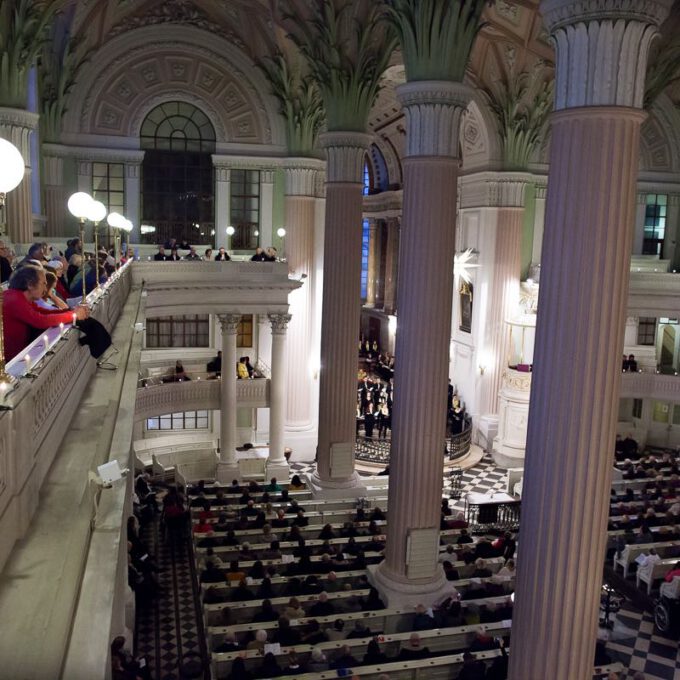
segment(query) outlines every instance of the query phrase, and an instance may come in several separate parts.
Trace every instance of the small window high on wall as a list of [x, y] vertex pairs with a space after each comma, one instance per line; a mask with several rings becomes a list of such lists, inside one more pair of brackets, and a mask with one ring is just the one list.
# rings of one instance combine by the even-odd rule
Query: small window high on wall
[[647, 194], [646, 201], [643, 248], [642, 253], [648, 255], [657, 255], [663, 259], [663, 244], [665, 233], [668, 195], [658, 194]]
[[207, 429], [209, 425], [209, 415], [207, 410], [201, 411], [191, 411], [162, 415], [156, 418], [151, 418], [147, 419], [147, 430], [155, 431], [162, 430], [166, 431], [171, 430], [190, 430]]
[[209, 347], [209, 331], [210, 327], [208, 315], [189, 315], [185, 316], [172, 316], [146, 320], [146, 348], [174, 348], [197, 347]]

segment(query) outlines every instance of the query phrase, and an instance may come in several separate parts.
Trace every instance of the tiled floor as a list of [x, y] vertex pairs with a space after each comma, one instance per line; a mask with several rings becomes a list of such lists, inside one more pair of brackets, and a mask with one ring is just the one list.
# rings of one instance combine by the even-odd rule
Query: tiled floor
[[160, 569], [159, 582], [161, 589], [159, 596], [147, 607], [137, 610], [136, 643], [137, 654], [146, 656], [152, 673], [153, 680], [176, 680], [179, 676], [179, 665], [184, 655], [194, 652], [206, 657], [205, 639], [200, 611], [197, 606], [198, 594], [195, 590], [194, 560], [190, 541], [183, 546], [175, 547], [164, 541], [157, 521], [145, 528], [143, 536]]
[[680, 654], [678, 648], [678, 641], [655, 634], [653, 615], [649, 612], [644, 612], [630, 604], [626, 604], [617, 615], [613, 635], [607, 645], [607, 649], [615, 661], [621, 661], [629, 670], [625, 678], [632, 678], [636, 671], [643, 671], [646, 680], [677, 680], [680, 676]]
[[[183, 654], [190, 652], [206, 653], [197, 595], [195, 588], [196, 579], [190, 549], [176, 552], [164, 543], [156, 525], [146, 528], [145, 537], [161, 568], [160, 579], [162, 594], [150, 608], [138, 612], [136, 637], [137, 653], [146, 655], [151, 666], [153, 680], [176, 680], [179, 676], [178, 665]], [[617, 623], [607, 648], [614, 661], [620, 661], [628, 668], [626, 678], [632, 678], [636, 671], [644, 672], [646, 680], [680, 680], [680, 657], [677, 640], [672, 640], [655, 635], [652, 615], [627, 603], [617, 616]], [[489, 456], [485, 456], [479, 464], [463, 473], [460, 500], [450, 502], [453, 508], [462, 510], [466, 492], [492, 493], [506, 489], [505, 473], [497, 469]], [[313, 470], [313, 464], [291, 462], [291, 473], [303, 474]]]

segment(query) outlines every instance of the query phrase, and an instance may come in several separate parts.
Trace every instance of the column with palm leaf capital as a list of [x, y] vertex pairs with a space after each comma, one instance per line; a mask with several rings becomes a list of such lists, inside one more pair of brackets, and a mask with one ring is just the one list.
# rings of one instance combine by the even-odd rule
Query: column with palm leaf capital
[[396, 338], [394, 392], [386, 557], [373, 574], [374, 581], [390, 607], [405, 604], [432, 604], [446, 590], [446, 580], [438, 560], [440, 512], [446, 427], [446, 412], [453, 281], [460, 122], [473, 93], [462, 82], [469, 54], [480, 24], [483, 2], [452, 3], [439, 0], [386, 0], [388, 15], [399, 36], [408, 81], [396, 90], [406, 118], [406, 148], [403, 163], [404, 184], [397, 297], [399, 320]]
[[360, 298], [363, 172], [365, 157], [371, 139], [367, 132], [369, 113], [377, 97], [380, 79], [389, 62], [395, 43], [389, 25], [384, 21], [379, 2], [346, 3], [339, 0], [320, 0], [311, 4], [300, 0], [290, 0], [279, 3], [275, 19], [296, 46], [319, 92], [325, 113], [327, 131], [320, 138], [327, 160], [323, 298], [320, 363], [319, 431], [317, 453], [317, 469], [310, 481], [315, 493], [329, 496], [363, 492], [354, 465], [357, 358], [356, 348], [359, 335], [361, 302]]

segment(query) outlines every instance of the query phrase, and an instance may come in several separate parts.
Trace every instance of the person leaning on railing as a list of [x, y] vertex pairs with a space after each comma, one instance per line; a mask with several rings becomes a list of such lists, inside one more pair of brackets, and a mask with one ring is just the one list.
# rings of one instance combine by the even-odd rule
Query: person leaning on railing
[[89, 307], [80, 305], [73, 310], [63, 311], [49, 311], [38, 307], [36, 302], [42, 298], [47, 285], [45, 271], [41, 268], [27, 265], [14, 272], [9, 281], [9, 289], [4, 293], [3, 309], [5, 359], [11, 360], [36, 338], [42, 330], [62, 324], [72, 324], [74, 313], [77, 320], [87, 319], [89, 315]]

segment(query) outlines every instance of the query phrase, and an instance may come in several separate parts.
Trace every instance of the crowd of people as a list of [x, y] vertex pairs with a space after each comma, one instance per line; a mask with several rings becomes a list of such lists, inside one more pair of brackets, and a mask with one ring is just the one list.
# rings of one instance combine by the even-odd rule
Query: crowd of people
[[[105, 250], [95, 254], [84, 253], [79, 239], [71, 239], [65, 253], [56, 253], [48, 243], [35, 243], [31, 245], [25, 257], [19, 261], [13, 258], [5, 242], [0, 241], [0, 254], [3, 276], [7, 276], [8, 290], [4, 293], [3, 310], [5, 360], [10, 361], [47, 329], [62, 324], [66, 326], [73, 324], [82, 332], [80, 343], [88, 346], [93, 357], [100, 359], [111, 346], [111, 338], [104, 326], [90, 316], [89, 306], [81, 303], [83, 290], [83, 274], [85, 278], [85, 292], [90, 293], [98, 282], [105, 283], [108, 277], [115, 269], [115, 262]], [[103, 368], [116, 368], [101, 359], [99, 366]]]
[[[370, 438], [387, 439], [391, 431], [394, 388], [394, 380], [392, 376], [386, 380], [374, 373], [370, 375], [364, 369], [360, 369], [358, 375], [356, 415], [356, 433], [358, 437], [363, 430], [363, 436]], [[448, 434], [453, 435], [460, 434], [465, 429], [468, 418], [465, 407], [453, 385], [449, 380], [447, 404], [447, 422]], [[390, 370], [393, 374], [394, 359], [392, 356]]]
[[[230, 261], [231, 257], [224, 247], [218, 247], [216, 254], [211, 247], [206, 248], [202, 256], [197, 252], [196, 247], [183, 240], [179, 244], [175, 238], [171, 238], [162, 245], [158, 245], [158, 251], [152, 259], [156, 261]], [[251, 261], [270, 262], [275, 262], [278, 258], [277, 250], [274, 246], [264, 249], [258, 246], [250, 259]], [[185, 254], [179, 254], [181, 250]]]
[[[310, 547], [300, 531], [310, 525], [302, 507], [288, 493], [304, 487], [296, 475], [287, 490], [274, 479], [264, 486], [252, 481], [244, 487], [234, 480], [230, 487], [212, 489], [210, 499], [203, 482], [194, 487], [191, 503], [194, 513], [193, 533], [198, 547], [206, 550], [199, 564], [205, 604], [260, 601], [247, 620], [252, 623], [274, 623], [248, 633], [227, 632], [214, 642], [213, 652], [230, 653], [257, 650], [263, 656], [257, 668], [247, 665], [243, 657], [234, 658], [227, 679], [266, 678], [332, 670], [342, 676], [363, 665], [423, 659], [433, 654], [423, 642], [421, 631], [446, 627], [497, 622], [512, 617], [512, 604], [509, 598], [503, 603], [478, 606], [468, 600], [507, 593], [502, 582], [514, 578], [515, 539], [508, 533], [493, 540], [475, 540], [462, 530], [460, 541], [443, 552], [443, 567], [450, 582], [459, 578], [453, 565], [458, 559], [474, 565], [473, 578], [486, 579], [493, 574], [485, 565], [489, 557], [506, 557], [495, 592], [493, 583], [477, 582], [460, 594], [452, 584], [446, 596], [435, 607], [416, 606], [409, 638], [403, 641], [395, 655], [388, 657], [378, 636], [360, 619], [351, 629], [342, 618], [330, 619], [337, 614], [385, 609], [385, 604], [366, 576], [367, 553], [384, 550], [384, 528], [377, 526], [387, 518], [383, 510], [356, 508], [354, 517], [338, 529], [327, 523], [315, 536], [324, 543], [317, 548]], [[455, 677], [464, 680], [502, 680], [507, 674], [506, 640], [494, 639], [481, 626], [464, 654], [463, 665]], [[347, 644], [332, 652], [317, 646], [321, 642], [371, 638], [361, 655]], [[451, 526], [467, 526], [463, 518], [452, 513], [445, 499], [442, 503], [442, 523]], [[291, 651], [278, 656], [268, 651], [265, 646], [279, 643], [281, 647], [312, 646], [311, 653]], [[264, 563], [282, 557], [281, 541], [294, 541], [293, 562]], [[501, 654], [488, 666], [474, 657], [476, 652], [501, 648]], [[229, 626], [241, 622], [227, 605], [220, 610], [220, 625]], [[262, 531], [251, 539], [267, 548], [255, 550], [237, 534], [244, 529]], [[230, 545], [230, 560], [224, 563], [215, 548]], [[349, 596], [334, 600], [328, 594], [346, 591]], [[284, 596], [287, 602], [275, 607], [271, 599]], [[303, 625], [291, 626], [291, 620], [308, 619]], [[274, 586], [274, 578], [285, 576], [285, 581]], [[365, 536], [372, 540], [356, 543], [357, 536]], [[324, 616], [329, 623], [316, 620]], [[343, 539], [330, 544], [330, 539]]]

